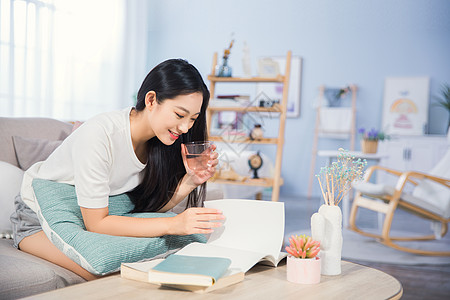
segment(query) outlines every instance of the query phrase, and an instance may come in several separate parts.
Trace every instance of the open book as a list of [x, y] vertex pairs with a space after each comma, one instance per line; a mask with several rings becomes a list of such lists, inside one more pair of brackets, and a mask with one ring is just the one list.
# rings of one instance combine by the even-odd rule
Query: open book
[[180, 255], [185, 255], [228, 258], [232, 261], [229, 269], [238, 270], [245, 273], [253, 266], [259, 262], [275, 266], [288, 254], [284, 252], [280, 252], [283, 243], [285, 218], [284, 220], [284, 203], [280, 202], [272, 202], [257, 200], [227, 199], [220, 200], [206, 201], [204, 206], [221, 210], [226, 218], [222, 227], [217, 228], [209, 237], [206, 244], [200, 243], [193, 243], [186, 246], [176, 253]]
[[[218, 257], [230, 259], [231, 263], [225, 274], [216, 281], [212, 286], [206, 287], [179, 284], [172, 287], [199, 292], [206, 292], [220, 288], [242, 281], [245, 273], [258, 262], [273, 266], [277, 266], [282, 259], [288, 255], [284, 252], [280, 252], [283, 243], [284, 231], [284, 203], [253, 200], [231, 199], [205, 201], [205, 207], [213, 208], [221, 210], [226, 218], [223, 222], [223, 226], [215, 229], [213, 233], [209, 235], [207, 243], [192, 243], [179, 250], [176, 255], [203, 257]], [[122, 277], [141, 281], [150, 282], [149, 278], [152, 268], [162, 260], [154, 260], [145, 262], [131, 263], [123, 263], [121, 269]], [[163, 284], [167, 287], [172, 285]]]

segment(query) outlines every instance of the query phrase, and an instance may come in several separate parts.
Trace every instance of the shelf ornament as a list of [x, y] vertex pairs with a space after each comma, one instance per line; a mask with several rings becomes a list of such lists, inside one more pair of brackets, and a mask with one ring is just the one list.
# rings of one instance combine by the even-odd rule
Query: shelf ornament
[[228, 59], [231, 52], [231, 47], [232, 49], [234, 42], [234, 38], [233, 41], [232, 39], [228, 48], [224, 50], [223, 61], [222, 65], [217, 65], [216, 68], [216, 76], [221, 77], [231, 77], [232, 75], [232, 69], [229, 65], [228, 67]]
[[311, 226], [312, 238], [320, 242], [321, 246], [321, 275], [337, 275], [341, 274], [341, 258], [343, 238], [342, 235], [342, 212], [340, 207], [338, 206], [341, 201], [350, 192], [352, 181], [363, 180], [364, 170], [367, 165], [367, 160], [356, 159], [345, 150], [340, 147], [337, 162], [333, 162], [331, 166], [321, 168], [320, 174], [315, 176], [317, 177], [325, 204], [321, 205], [317, 213], [313, 214], [311, 218]]

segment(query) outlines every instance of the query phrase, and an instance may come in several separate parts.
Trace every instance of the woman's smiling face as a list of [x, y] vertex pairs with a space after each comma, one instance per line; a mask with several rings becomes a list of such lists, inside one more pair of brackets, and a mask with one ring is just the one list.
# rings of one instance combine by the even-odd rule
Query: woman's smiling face
[[200, 92], [178, 96], [172, 99], [167, 99], [160, 104], [155, 101], [151, 104], [152, 108], [151, 112], [150, 125], [156, 137], [165, 145], [171, 145], [178, 139], [181, 134], [188, 132], [200, 114], [203, 101], [203, 96]]

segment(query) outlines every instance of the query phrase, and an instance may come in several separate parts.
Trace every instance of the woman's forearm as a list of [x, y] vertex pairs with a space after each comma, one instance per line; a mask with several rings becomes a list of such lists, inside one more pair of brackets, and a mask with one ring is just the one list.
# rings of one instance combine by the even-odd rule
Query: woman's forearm
[[143, 218], [123, 216], [108, 215], [99, 222], [92, 231], [99, 233], [118, 236], [145, 237], [156, 237], [166, 235], [174, 234], [173, 228], [175, 221], [174, 217], [152, 218]]
[[145, 218], [122, 216], [108, 215], [108, 208], [95, 209], [81, 208], [84, 222], [88, 231], [104, 234], [119, 236], [142, 237], [155, 237], [167, 235], [183, 235], [199, 233], [211, 233], [213, 228], [221, 225], [221, 223], [216, 221], [224, 218], [219, 210], [208, 208], [191, 208], [178, 215], [173, 217]]
[[94, 209], [80, 207], [82, 214], [84, 223], [88, 231], [104, 234], [119, 236], [148, 237], [152, 237], [161, 236], [169, 234], [174, 234], [174, 229], [177, 225], [177, 219], [174, 217], [150, 218], [142, 218], [125, 216], [109, 215], [109, 211], [107, 207], [104, 208]]

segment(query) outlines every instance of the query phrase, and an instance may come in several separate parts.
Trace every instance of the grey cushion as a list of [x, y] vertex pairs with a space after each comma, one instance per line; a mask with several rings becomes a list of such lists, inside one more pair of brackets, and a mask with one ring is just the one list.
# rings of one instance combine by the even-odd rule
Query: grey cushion
[[[388, 195], [392, 196], [395, 192], [395, 188], [391, 186], [383, 184], [375, 184], [363, 181], [352, 184], [354, 189], [360, 192], [365, 195], [375, 198], [384, 195]], [[411, 194], [406, 193], [402, 193], [401, 200], [412, 204], [425, 210], [436, 214], [443, 217], [448, 218], [448, 211], [442, 209], [429, 201], [425, 198], [418, 198]]]
[[27, 138], [36, 138], [54, 140], [63, 140], [71, 133], [73, 125], [69, 123], [47, 118], [12, 118], [0, 117], [0, 145], [1, 149], [0, 154], [0, 161], [4, 161], [16, 166], [19, 166], [17, 161], [13, 143], [12, 136], [19, 136]]
[[363, 181], [360, 181], [352, 183], [353, 188], [358, 191], [359, 191], [363, 194], [365, 194], [371, 196], [380, 196], [388, 194], [389, 195], [393, 195], [395, 188], [391, 186], [383, 184], [375, 184]]
[[0, 239], [0, 299], [15, 299], [45, 292], [70, 285], [85, 282], [83, 278], [68, 270], [44, 260], [14, 248], [12, 240]]
[[51, 153], [62, 143], [62, 140], [50, 140], [46, 139], [26, 138], [17, 136], [13, 136], [13, 142], [17, 159], [19, 166], [22, 170], [26, 170], [30, 167], [37, 162], [46, 160]]

